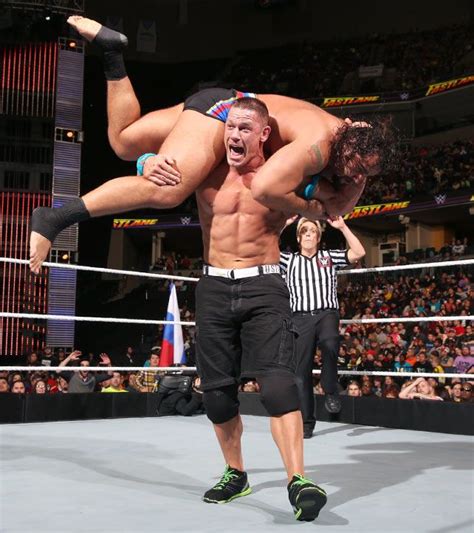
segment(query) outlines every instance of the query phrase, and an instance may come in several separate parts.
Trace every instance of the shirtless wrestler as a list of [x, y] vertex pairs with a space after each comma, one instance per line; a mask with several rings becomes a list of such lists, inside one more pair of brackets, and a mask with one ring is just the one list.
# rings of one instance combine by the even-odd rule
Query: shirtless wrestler
[[287, 217], [285, 213], [269, 209], [253, 199], [251, 191], [253, 181], [258, 178], [258, 170], [264, 163], [263, 145], [270, 132], [267, 107], [255, 98], [242, 98], [231, 107], [226, 125], [224, 141], [227, 161], [220, 164], [198, 188], [196, 193], [203, 236], [205, 266], [196, 290], [197, 344], [196, 348], [197, 362], [206, 413], [212, 423], [226, 463], [224, 474], [217, 484], [204, 494], [203, 501], [210, 503], [226, 503], [251, 492], [244, 466], [241, 447], [242, 421], [239, 414], [238, 385], [241, 377], [256, 377], [260, 386], [262, 401], [271, 418], [271, 430], [286, 469], [288, 480], [288, 495], [297, 520], [313, 521], [326, 502], [326, 492], [304, 476], [302, 420], [295, 377], [294, 354], [295, 329], [292, 324], [288, 291], [279, 271], [279, 237]]

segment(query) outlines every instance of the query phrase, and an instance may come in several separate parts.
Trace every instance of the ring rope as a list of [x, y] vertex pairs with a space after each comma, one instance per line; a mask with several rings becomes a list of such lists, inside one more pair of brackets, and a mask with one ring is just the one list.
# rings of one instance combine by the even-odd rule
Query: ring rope
[[[163, 279], [170, 279], [187, 281], [198, 282], [200, 278], [150, 273], [139, 271], [132, 271], [116, 269], [112, 269], [79, 265], [59, 263], [44, 262], [42, 266], [54, 268], [60, 268], [74, 270], [116, 274], [140, 277]], [[0, 258], [0, 262], [29, 265], [29, 260], [1, 257]]]
[[[197, 372], [197, 367], [142, 367], [96, 366], [85, 367], [81, 366], [0, 366], [0, 371], [24, 372], [25, 371], [44, 371], [48, 372], [75, 371], [126, 372], [136, 372], [140, 371], [185, 373], [183, 372]], [[384, 376], [399, 377], [425, 377], [458, 379], [474, 379], [474, 374], [458, 373], [432, 373], [410, 372], [380, 371], [348, 370], [338, 370], [338, 375], [364, 375], [386, 377]], [[321, 374], [321, 370], [317, 369], [312, 371], [314, 375]]]
[[356, 274], [391, 271], [398, 270], [407, 270], [428, 268], [437, 267], [465, 265], [474, 264], [474, 259], [465, 259], [463, 260], [458, 260], [442, 261], [426, 263], [421, 263], [406, 265], [395, 265], [380, 267], [371, 267], [358, 269], [338, 270], [337, 274]]
[[[43, 266], [54, 268], [62, 268], [74, 270], [116, 274], [150, 278], [183, 280], [186, 281], [198, 282], [199, 278], [150, 273], [141, 271], [133, 271], [78, 265], [60, 263], [44, 262]], [[474, 259], [467, 259], [463, 260], [441, 261], [436, 262], [412, 264], [408, 265], [396, 265], [381, 267], [372, 267], [357, 269], [339, 270], [337, 274], [358, 274], [399, 270], [408, 270], [449, 266], [458, 266], [474, 264]], [[3, 257], [0, 257], [0, 262], [29, 265], [29, 260]]]
[[[63, 315], [38, 314], [30, 313], [20, 313], [0, 312], [0, 318], [23, 318], [70, 321], [87, 322], [120, 323], [159, 325], [173, 324], [187, 326], [196, 326], [196, 321], [172, 321], [144, 319], [121, 318], [109, 317], [98, 317]], [[383, 323], [423, 322], [436, 322], [453, 321], [457, 320], [462, 321], [474, 321], [474, 315], [458, 315], [454, 316], [410, 317], [375, 318], [359, 319], [346, 319], [340, 320], [340, 324], [348, 324], [355, 323], [360, 324]]]
[[35, 319], [58, 320], [84, 322], [92, 322], [136, 324], [159, 325], [164, 325], [171, 324], [187, 326], [195, 326], [195, 321], [172, 321], [162, 320], [140, 319], [125, 318], [105, 317], [74, 316], [70, 315], [55, 315], [45, 314], [23, 313], [0, 312], [0, 317], [7, 318], [28, 318]]

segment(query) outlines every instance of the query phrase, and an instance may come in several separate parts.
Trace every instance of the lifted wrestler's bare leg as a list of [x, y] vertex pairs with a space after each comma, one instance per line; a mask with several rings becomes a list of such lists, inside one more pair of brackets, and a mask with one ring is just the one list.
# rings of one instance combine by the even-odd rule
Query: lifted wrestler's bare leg
[[105, 74], [107, 81], [107, 99], [108, 133], [110, 145], [119, 157], [126, 160], [132, 160], [136, 159], [145, 152], [157, 152], [175, 124], [182, 109], [182, 104], [166, 109], [153, 112], [141, 117], [140, 105], [130, 80], [127, 75], [123, 58], [123, 51], [126, 47], [128, 42], [126, 36], [108, 28], [93, 20], [79, 16], [70, 16], [68, 22], [85, 39], [99, 46], [103, 52]]
[[225, 149], [222, 141], [224, 129], [224, 124], [192, 110], [182, 112], [176, 125], [162, 146], [163, 153], [173, 158], [181, 175], [181, 182], [174, 186], [165, 186], [159, 187], [143, 177], [131, 176], [113, 179], [105, 183], [96, 189], [58, 209], [38, 208], [33, 212], [31, 223], [30, 250], [30, 269], [37, 274], [48, 254], [53, 241], [62, 230], [75, 223], [94, 217], [144, 208], [168, 208], [177, 206], [196, 190], [213, 169], [218, 165], [224, 156]]

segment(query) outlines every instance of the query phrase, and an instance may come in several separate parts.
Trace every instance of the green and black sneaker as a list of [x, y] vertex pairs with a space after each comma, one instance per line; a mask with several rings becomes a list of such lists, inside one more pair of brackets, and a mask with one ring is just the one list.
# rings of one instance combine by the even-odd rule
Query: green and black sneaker
[[224, 473], [219, 482], [205, 493], [203, 497], [203, 502], [220, 504], [230, 502], [235, 499], [247, 495], [251, 493], [251, 489], [248, 483], [247, 473], [230, 467], [229, 465], [226, 465]]
[[294, 511], [296, 519], [300, 521], [314, 521], [318, 516], [320, 511], [327, 502], [327, 497], [326, 492], [312, 481], [299, 474], [295, 474], [288, 485], [289, 499]]

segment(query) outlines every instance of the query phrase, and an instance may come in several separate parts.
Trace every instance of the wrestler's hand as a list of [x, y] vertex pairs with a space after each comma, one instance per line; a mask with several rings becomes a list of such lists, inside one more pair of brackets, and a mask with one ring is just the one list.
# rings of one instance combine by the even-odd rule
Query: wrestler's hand
[[158, 155], [149, 157], [145, 162], [142, 176], [159, 186], [168, 185], [173, 186], [181, 182], [181, 175], [177, 169], [175, 160], [167, 155], [157, 154]]
[[327, 211], [325, 208], [326, 206], [322, 204], [319, 200], [313, 199], [307, 201], [307, 210], [300, 212], [300, 215], [309, 219], [314, 220], [325, 220], [329, 216]]

